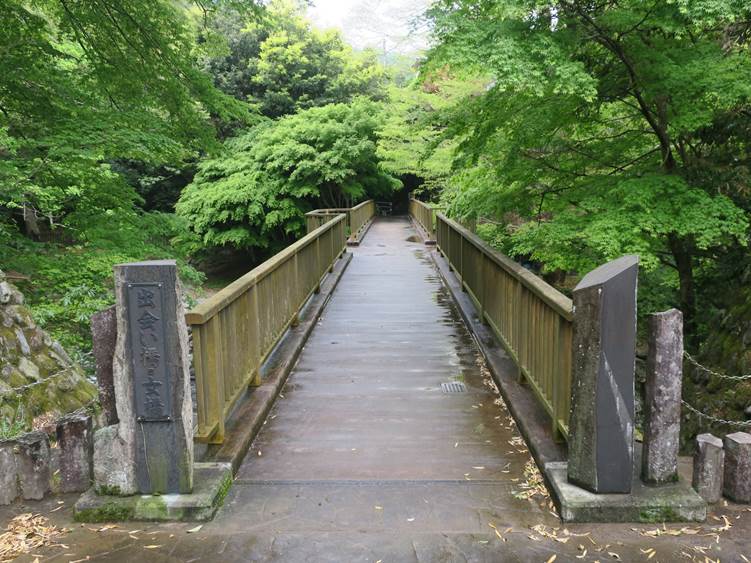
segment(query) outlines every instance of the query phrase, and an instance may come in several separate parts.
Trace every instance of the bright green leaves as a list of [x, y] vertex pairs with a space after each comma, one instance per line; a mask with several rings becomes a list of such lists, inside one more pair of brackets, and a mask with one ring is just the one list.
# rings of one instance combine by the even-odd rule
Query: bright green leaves
[[252, 103], [263, 115], [275, 118], [301, 110], [333, 103], [347, 103], [357, 95], [381, 100], [384, 96], [385, 70], [377, 64], [373, 52], [354, 53], [337, 31], [321, 31], [313, 28], [303, 15], [303, 8], [298, 4], [282, 0], [270, 3], [263, 24], [242, 25], [243, 20], [239, 14], [221, 12], [213, 25], [227, 36], [229, 52], [226, 56], [207, 59], [206, 64], [221, 89], [234, 96]]
[[338, 207], [349, 206], [368, 197], [387, 196], [399, 183], [382, 170], [376, 153], [377, 133], [382, 119], [380, 105], [361, 99], [349, 104], [333, 104], [308, 110], [260, 125], [241, 136], [228, 142], [226, 154], [203, 162], [193, 183], [184, 190], [177, 209], [207, 246], [230, 246], [241, 249], [264, 249], [281, 247], [291, 238], [304, 232], [304, 213], [316, 207]]
[[512, 234], [514, 252], [538, 260], [551, 270], [586, 271], [624, 254], [640, 254], [643, 269], [654, 270], [660, 266], [666, 237], [675, 236], [693, 241], [698, 250], [723, 245], [744, 244], [749, 223], [745, 214], [726, 197], [719, 195], [712, 196], [705, 190], [690, 186], [680, 177], [654, 173], [635, 178], [614, 179], [604, 178], [577, 191], [569, 192], [564, 201], [553, 199], [543, 209], [546, 216], [526, 223]]

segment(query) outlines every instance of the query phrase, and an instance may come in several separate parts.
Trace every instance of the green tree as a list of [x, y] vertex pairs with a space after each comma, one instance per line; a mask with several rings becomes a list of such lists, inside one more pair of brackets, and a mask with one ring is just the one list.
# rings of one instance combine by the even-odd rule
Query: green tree
[[226, 151], [219, 157], [202, 161], [193, 183], [185, 189], [177, 206], [177, 212], [184, 218], [206, 246], [227, 246], [247, 250], [274, 250], [289, 243], [291, 239], [304, 233], [305, 226], [304, 213], [314, 208], [350, 206], [369, 197], [386, 196], [400, 184], [382, 169], [376, 153], [378, 130], [382, 120], [381, 109], [377, 103], [360, 99], [350, 104], [333, 104], [301, 111], [296, 114], [262, 124], [243, 135], [227, 142]]
[[213, 21], [212, 31], [226, 38], [226, 50], [221, 56], [210, 56], [205, 59], [205, 66], [214, 77], [215, 84], [225, 92], [239, 99], [253, 103], [263, 115], [274, 118], [293, 113], [299, 110], [334, 103], [347, 103], [357, 96], [365, 96], [375, 100], [384, 99], [386, 72], [377, 63], [375, 53], [368, 51], [356, 54], [343, 40], [339, 32], [333, 30], [321, 31], [313, 28], [304, 16], [304, 5], [284, 0], [278, 0], [270, 3], [263, 19], [249, 21], [230, 9], [222, 10]]
[[438, 41], [429, 58], [432, 66], [447, 64], [484, 74], [491, 73], [495, 81], [484, 95], [462, 103], [451, 112], [451, 134], [460, 139], [459, 172], [447, 197], [457, 214], [482, 214], [507, 225], [503, 238], [510, 251], [538, 259], [549, 269], [582, 271], [622, 253], [638, 253], [656, 285], [675, 284], [690, 335], [696, 335], [697, 288], [711, 264], [732, 247], [746, 245], [748, 234], [747, 178], [751, 117], [751, 65], [747, 28], [751, 14], [747, 3], [735, 0], [620, 1], [438, 0], [429, 11]]

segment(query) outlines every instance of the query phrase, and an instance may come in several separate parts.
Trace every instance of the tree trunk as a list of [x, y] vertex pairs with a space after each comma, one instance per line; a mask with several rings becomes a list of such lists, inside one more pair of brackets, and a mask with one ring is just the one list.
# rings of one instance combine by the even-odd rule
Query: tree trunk
[[690, 343], [694, 343], [696, 336], [696, 306], [693, 267], [693, 260], [691, 250], [691, 243], [674, 235], [669, 235], [668, 239], [669, 247], [674, 259], [679, 279], [680, 308], [683, 313], [685, 338]]

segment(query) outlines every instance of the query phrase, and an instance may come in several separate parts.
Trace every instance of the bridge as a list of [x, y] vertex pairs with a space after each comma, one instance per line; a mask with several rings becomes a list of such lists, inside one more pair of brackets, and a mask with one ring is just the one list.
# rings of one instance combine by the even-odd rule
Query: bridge
[[[307, 214], [307, 235], [186, 313], [193, 341], [195, 459], [211, 470], [232, 471], [232, 486], [213, 520], [188, 539], [162, 539], [153, 549], [170, 546], [164, 560], [391, 561], [542, 561], [607, 558], [644, 559], [644, 539], [628, 526], [606, 528], [603, 540], [575, 522], [705, 520], [707, 504], [688, 487], [685, 476], [649, 487], [639, 478], [639, 451], [633, 452], [632, 427], [621, 426], [628, 413], [628, 380], [621, 389], [614, 376], [633, 331], [635, 310], [623, 306], [635, 298], [633, 285], [619, 283], [616, 317], [604, 318], [591, 298], [614, 290], [603, 285], [626, 271], [636, 281], [631, 258], [615, 262], [586, 281], [578, 313], [573, 301], [427, 203], [410, 200], [409, 217], [378, 216], [373, 200], [351, 208], [319, 210]], [[146, 506], [145, 519], [185, 519], [181, 502], [205, 502], [203, 488], [197, 494], [126, 498], [83, 496], [75, 508], [112, 513], [111, 506]], [[601, 376], [599, 357], [605, 357], [605, 385], [594, 398], [606, 406], [597, 412], [582, 390]], [[614, 319], [628, 330], [616, 334], [616, 352], [608, 358], [603, 350], [612, 345], [601, 333], [612, 328]], [[662, 543], [677, 558], [683, 547], [677, 534]], [[115, 548], [127, 560], [139, 544], [132, 534], [130, 543]], [[606, 489], [615, 477], [628, 480], [624, 495]], [[150, 481], [150, 460], [174, 457], [152, 449], [144, 464]], [[109, 547], [83, 539], [90, 555], [102, 554]], [[214, 515], [214, 492], [205, 506]], [[587, 471], [594, 472], [594, 483], [586, 484]], [[574, 459], [583, 478], [570, 469]]]

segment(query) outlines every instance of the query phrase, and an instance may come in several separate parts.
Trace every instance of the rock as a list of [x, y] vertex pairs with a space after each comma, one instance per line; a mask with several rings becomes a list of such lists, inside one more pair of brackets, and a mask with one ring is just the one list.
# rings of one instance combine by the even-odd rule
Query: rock
[[0, 304], [6, 304], [10, 303], [13, 295], [13, 291], [11, 286], [8, 282], [4, 281], [0, 283]]
[[744, 410], [744, 413], [747, 418], [751, 418], [751, 405]]
[[119, 495], [132, 495], [138, 491], [133, 460], [135, 456], [135, 444], [131, 441], [124, 440], [119, 433], [120, 423], [97, 430], [94, 434], [94, 475], [95, 487], [98, 494]]
[[722, 440], [710, 434], [701, 434], [696, 437], [696, 448], [694, 456], [692, 486], [707, 503], [715, 503], [719, 501], [722, 495], [724, 468], [724, 453]]
[[57, 341], [53, 341], [49, 347], [51, 352], [55, 355], [60, 362], [66, 364], [71, 364], [73, 363], [70, 357], [67, 353]]
[[91, 417], [83, 414], [71, 414], [65, 416], [58, 421], [56, 429], [57, 441], [60, 452], [60, 491], [64, 493], [77, 492], [85, 492], [90, 486], [92, 481], [93, 467], [93, 433]]
[[29, 309], [23, 305], [23, 295], [8, 281], [3, 281], [7, 286], [4, 293], [7, 302], [0, 305], [0, 378], [4, 382], [14, 388], [37, 382], [42, 382], [39, 388], [24, 394], [24, 410], [29, 419], [56, 412], [70, 412], [79, 408], [91, 400], [95, 395], [95, 388], [86, 378], [83, 372], [58, 343], [54, 342], [45, 331], [37, 327]]
[[17, 342], [18, 342], [21, 353], [25, 356], [31, 356], [31, 349], [22, 329], [16, 327], [15, 333]]
[[636, 289], [638, 269], [638, 256], [625, 256], [602, 266], [587, 274], [574, 290], [573, 359], [573, 376], [568, 449], [568, 478], [571, 483], [594, 493], [627, 493], [632, 490], [634, 441], [636, 310]]
[[743, 432], [737, 432], [726, 436], [724, 441], [725, 459], [723, 491], [724, 495], [735, 502], [744, 503], [751, 503], [751, 434]]
[[28, 379], [35, 381], [39, 381], [40, 375], [39, 368], [31, 361], [24, 357], [19, 360], [18, 367], [19, 371]]
[[118, 420], [114, 389], [113, 374], [113, 364], [117, 334], [117, 327], [115, 307], [113, 306], [95, 314], [91, 318], [91, 325], [93, 348], [93, 353], [95, 358], [96, 374], [99, 393], [99, 400], [107, 425], [117, 424]]
[[683, 330], [682, 313], [674, 308], [666, 312], [649, 315], [649, 345], [646, 377], [644, 441], [642, 462], [642, 479], [648, 484], [661, 484], [678, 481], [678, 454], [680, 438], [680, 428], [683, 350]]
[[43, 432], [36, 431], [25, 434], [16, 439], [16, 464], [19, 483], [22, 497], [26, 500], [41, 500], [50, 489], [50, 474], [49, 470], [50, 450], [48, 435]]
[[19, 495], [18, 482], [14, 449], [16, 444], [12, 441], [0, 441], [0, 506], [12, 503]]

